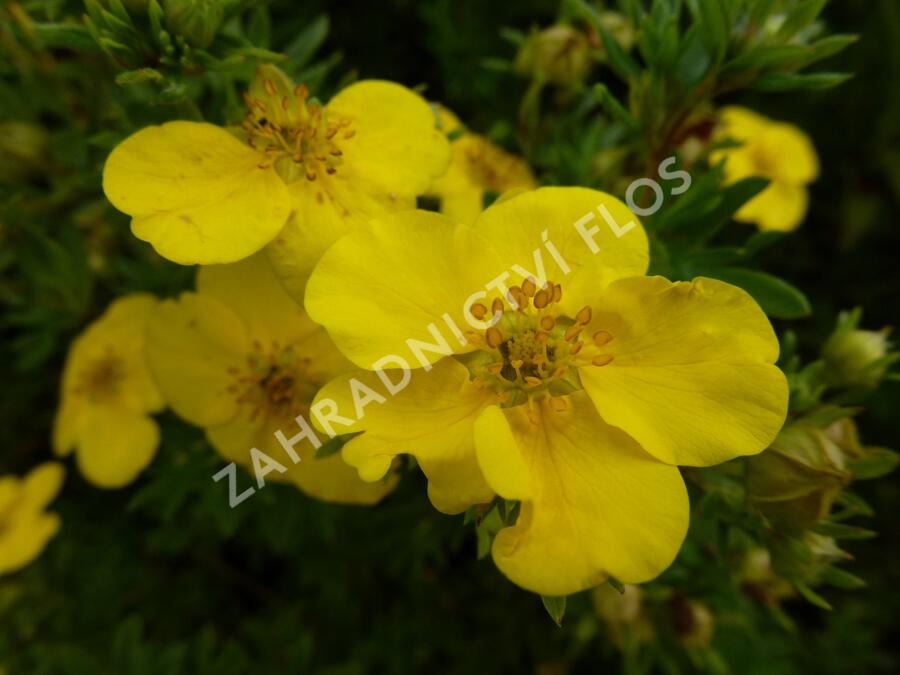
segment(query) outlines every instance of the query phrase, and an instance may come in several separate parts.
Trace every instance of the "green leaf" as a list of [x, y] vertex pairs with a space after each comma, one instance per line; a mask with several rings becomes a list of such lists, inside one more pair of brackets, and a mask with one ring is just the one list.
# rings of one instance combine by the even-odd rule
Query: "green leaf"
[[795, 586], [804, 598], [814, 605], [826, 610], [831, 611], [832, 607], [824, 598], [815, 592], [804, 583], [800, 582], [795, 582]]
[[743, 288], [757, 301], [765, 312], [770, 316], [783, 319], [794, 319], [808, 316], [811, 312], [811, 307], [805, 295], [799, 290], [782, 279], [763, 272], [741, 268], [724, 268], [706, 271], [708, 275]]
[[782, 40], [788, 40], [812, 23], [819, 15], [827, 2], [827, 0], [802, 0], [786, 12], [785, 19], [778, 31], [777, 37]]
[[624, 584], [614, 577], [610, 577], [607, 579], [607, 583], [620, 594], [625, 594], [625, 588]]
[[841, 523], [823, 522], [815, 526], [814, 531], [819, 534], [837, 539], [856, 540], [864, 540], [873, 538], [877, 536], [877, 532], [856, 526]]
[[347, 442], [359, 435], [363, 433], [362, 431], [338, 435], [331, 438], [319, 447], [314, 455], [316, 459], [322, 459], [338, 453]]
[[595, 85], [592, 91], [593, 95], [612, 118], [621, 122], [631, 129], [637, 129], [638, 123], [628, 110], [614, 97], [605, 84], [600, 83]]
[[284, 51], [287, 56], [287, 64], [293, 72], [305, 66], [324, 42], [328, 35], [330, 28], [330, 22], [327, 16], [323, 14], [316, 17], [306, 27], [288, 46]]
[[841, 84], [851, 78], [853, 74], [845, 73], [823, 72], [810, 74], [797, 74], [775, 73], [764, 75], [753, 82], [750, 88], [762, 91], [820, 90], [832, 88]]
[[890, 473], [895, 470], [900, 462], [900, 455], [895, 451], [885, 448], [866, 448], [866, 456], [862, 458], [848, 461], [847, 466], [857, 480], [867, 480], [881, 477]]
[[716, 64], [721, 63], [726, 53], [729, 41], [729, 28], [730, 24], [723, 0], [689, 0], [688, 5], [696, 23], [700, 27], [704, 41]]
[[822, 581], [831, 586], [847, 590], [855, 590], [866, 586], [866, 582], [862, 579], [850, 573], [835, 567], [828, 567], [824, 572], [822, 576]]
[[580, 16], [590, 24], [598, 33], [601, 37], [610, 67], [621, 79], [628, 81], [640, 77], [641, 70], [636, 61], [626, 53], [618, 42], [609, 32], [603, 24], [600, 16], [595, 8], [582, 0], [565, 0], [564, 4], [568, 6], [574, 14]]
[[561, 627], [562, 621], [565, 614], [567, 600], [566, 596], [542, 596], [541, 597], [544, 607], [556, 625]]
[[64, 48], [83, 52], [96, 53], [100, 51], [90, 32], [86, 27], [72, 24], [33, 23], [32, 27], [35, 34], [45, 46], [56, 48]]

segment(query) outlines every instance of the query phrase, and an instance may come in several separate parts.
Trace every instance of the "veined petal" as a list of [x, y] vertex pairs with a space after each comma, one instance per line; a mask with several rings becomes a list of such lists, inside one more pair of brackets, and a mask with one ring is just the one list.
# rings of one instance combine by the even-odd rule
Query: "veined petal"
[[[475, 436], [478, 459], [489, 482], [503, 496], [522, 500], [517, 524], [499, 531], [491, 550], [497, 566], [515, 583], [531, 591], [552, 596], [568, 595], [597, 585], [612, 575], [625, 583], [639, 583], [654, 578], [672, 562], [686, 534], [689, 508], [686, 490], [678, 469], [661, 463], [643, 451], [629, 436], [605, 423], [583, 391], [566, 397], [566, 409], [558, 413], [547, 399], [537, 403], [530, 419], [524, 406], [486, 410], [478, 420]], [[512, 466], [516, 477], [503, 476], [502, 465]]]
[[264, 253], [259, 253], [239, 262], [226, 265], [201, 266], [197, 276], [197, 291], [203, 296], [217, 300], [237, 314], [252, 333], [252, 337], [267, 344], [273, 340], [282, 346], [307, 337], [322, 329], [310, 319], [296, 301], [290, 297], [276, 277], [269, 261]]
[[90, 483], [103, 488], [118, 488], [130, 483], [149, 465], [156, 453], [160, 438], [159, 428], [155, 421], [147, 415], [138, 415], [126, 410], [111, 408], [97, 408], [92, 411], [91, 431], [81, 437], [76, 453], [77, 463], [82, 474]]
[[[617, 281], [609, 286], [594, 305], [593, 320], [586, 329], [587, 335], [603, 329], [613, 337], [603, 348], [591, 346], [579, 352], [581, 382], [605, 420], [629, 434], [649, 453], [670, 464], [705, 466], [760, 452], [771, 443], [783, 424], [787, 407], [788, 390], [785, 376], [774, 364], [780, 348], [770, 323], [755, 301], [745, 291], [721, 281], [699, 278], [691, 282], [672, 283], [660, 277], [641, 277]], [[591, 365], [599, 352], [614, 358], [603, 366]]]
[[[478, 389], [470, 382], [467, 370], [452, 358], [437, 363], [431, 372], [412, 371], [409, 384], [392, 397], [375, 373], [362, 371], [337, 378], [324, 387], [316, 397], [316, 403], [331, 399], [340, 416], [352, 420], [352, 425], [333, 424], [335, 433], [365, 432], [347, 442], [343, 449], [344, 460], [358, 469], [361, 478], [372, 481], [381, 479], [389, 469], [395, 456], [405, 453], [414, 455], [429, 480], [429, 495], [436, 508], [446, 513], [460, 513], [472, 504], [490, 501], [494, 494], [484, 481], [475, 459], [472, 426], [476, 417], [493, 399], [490, 393]], [[362, 408], [363, 418], [358, 417], [351, 388], [353, 379], [385, 398], [384, 402], [372, 402]], [[394, 384], [402, 383], [402, 370], [387, 370], [384, 374]], [[313, 416], [313, 422], [322, 429], [321, 423]]]
[[349, 121], [349, 129], [354, 133], [353, 137], [340, 143], [344, 164], [376, 185], [385, 193], [395, 193], [401, 196], [414, 196], [424, 193], [434, 178], [443, 173], [450, 160], [449, 142], [437, 127], [434, 112], [425, 100], [410, 90], [395, 83], [377, 80], [365, 80], [349, 86], [336, 95], [327, 105], [326, 112]]
[[[517, 195], [492, 205], [477, 220], [474, 227], [502, 253], [504, 268], [514, 272], [511, 283], [519, 283], [524, 275], [515, 273], [514, 264], [534, 275], [540, 275], [539, 264], [544, 266], [544, 280], [536, 277], [537, 281], [549, 280], [563, 285], [562, 307], [568, 311], [575, 312], [589, 302], [600, 287], [618, 278], [645, 274], [649, 259], [649, 250], [646, 235], [636, 216], [620, 201], [605, 193], [581, 187], [546, 187]], [[545, 245], [547, 241], [552, 243], [565, 265], [561, 266]]]
[[103, 184], [106, 195], [116, 208], [132, 216], [132, 230], [138, 238], [150, 242], [162, 256], [182, 264], [207, 264], [232, 262], [251, 255], [273, 239], [283, 226], [291, 209], [287, 188], [262, 155], [240, 142], [225, 130], [211, 124], [177, 121], [140, 130], [118, 145], [109, 156], [104, 169]]
[[396, 211], [409, 210], [415, 207], [415, 196], [386, 192], [366, 178], [357, 174], [353, 166], [341, 166], [335, 176], [322, 175], [312, 182], [302, 178], [289, 186], [295, 209], [284, 228], [265, 250], [272, 263], [275, 273], [291, 296], [302, 303], [306, 284], [310, 274], [324, 252], [341, 237], [356, 228], [365, 226], [370, 220]]
[[237, 315], [217, 300], [199, 294], [185, 293], [176, 301], [163, 302], [148, 329], [147, 354], [148, 363], [165, 398], [176, 413], [193, 424], [200, 426], [209, 426], [223, 423], [233, 417], [237, 409], [234, 394], [227, 390], [233, 381], [228, 369], [241, 366], [250, 350], [250, 338], [244, 324]]
[[306, 293], [306, 305], [309, 315], [327, 328], [333, 340], [349, 359], [361, 367], [371, 369], [376, 361], [387, 355], [401, 356], [413, 369], [436, 361], [443, 355], [438, 351], [428, 350], [412, 351], [407, 341], [411, 339], [438, 346], [439, 351], [459, 353], [471, 349], [469, 345], [462, 346], [443, 316], [447, 313], [458, 331], [472, 330], [462, 316], [466, 298], [481, 290], [504, 269], [494, 251], [473, 228], [457, 225], [438, 214], [422, 211], [410, 211], [395, 214], [347, 235], [325, 254], [310, 279]]

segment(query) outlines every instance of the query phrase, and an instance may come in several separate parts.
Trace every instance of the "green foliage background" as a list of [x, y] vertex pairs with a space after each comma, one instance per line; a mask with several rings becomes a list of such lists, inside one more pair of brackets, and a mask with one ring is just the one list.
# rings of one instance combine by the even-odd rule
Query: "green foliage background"
[[[856, 558], [849, 569], [869, 583], [864, 589], [822, 591], [835, 610], [827, 612], [797, 598], [783, 607], [796, 626], [790, 631], [735, 586], [728, 560], [706, 554], [706, 542], [717, 533], [694, 531], [667, 579], [689, 597], [700, 597], [715, 610], [717, 662], [697, 661], [662, 633], [646, 662], [623, 662], [593, 612], [589, 593], [571, 598], [562, 629], [552, 624], [539, 598], [512, 586], [485, 560], [476, 560], [476, 537], [460, 518], [443, 517], [428, 504], [422, 479], [409, 472], [398, 491], [373, 510], [315, 503], [290, 487], [271, 486], [234, 511], [228, 509], [225, 486], [209, 479], [220, 464], [197, 431], [165, 413], [163, 444], [154, 465], [130, 488], [106, 493], [87, 485], [71, 465], [64, 492], [53, 508], [61, 514], [64, 528], [39, 560], [17, 575], [0, 580], [0, 662], [9, 674], [307, 673], [565, 673], [719, 670], [738, 673], [898, 673], [900, 556], [900, 492], [895, 475], [859, 488], [877, 514], [864, 525], [880, 532], [878, 538], [844, 545]], [[185, 90], [149, 94], [153, 87], [116, 85], [117, 68], [96, 48], [34, 48], [14, 24], [14, 5], [6, 3], [0, 27], [0, 119], [34, 122], [48, 132], [47, 148], [33, 167], [6, 156], [3, 171], [26, 172], [0, 188], [0, 297], [2, 301], [0, 436], [2, 473], [20, 472], [50, 457], [49, 434], [67, 343], [116, 296], [139, 289], [169, 296], [191, 285], [193, 271], [162, 261], [128, 233], [127, 219], [107, 205], [100, 188], [101, 163], [114, 144], [138, 126], [179, 117], [225, 120], [237, 106], [230, 75], [218, 72], [181, 78]], [[804, 128], [813, 137], [823, 166], [803, 228], [764, 251], [757, 265], [803, 289], [815, 310], [809, 318], [776, 322], [799, 333], [801, 354], [814, 359], [839, 310], [862, 305], [867, 328], [898, 324], [900, 201], [900, 7], [894, 0], [835, 0], [823, 16], [832, 32], [860, 34], [862, 40], [824, 65], [856, 76], [836, 89], [775, 94], [740, 94], [729, 99]], [[559, 5], [553, 0], [487, 3], [474, 0], [363, 3], [275, 0], [248, 14], [246, 29], [257, 48], [294, 49], [296, 71], [332, 92], [349, 76], [395, 79], [449, 105], [472, 128], [515, 150], [515, 119], [528, 83], [497, 66], [497, 59], [512, 59], [516, 49], [500, 35], [503, 26], [521, 30], [553, 24]], [[900, 384], [890, 381], [868, 400], [858, 420], [864, 440], [900, 447]], [[565, 182], [582, 145], [581, 127], [561, 128], [530, 158], [557, 182]], [[55, 1], [17, 5], [46, 21], [84, 14], [81, 2]], [[303, 52], [318, 36], [325, 37], [315, 56]]]

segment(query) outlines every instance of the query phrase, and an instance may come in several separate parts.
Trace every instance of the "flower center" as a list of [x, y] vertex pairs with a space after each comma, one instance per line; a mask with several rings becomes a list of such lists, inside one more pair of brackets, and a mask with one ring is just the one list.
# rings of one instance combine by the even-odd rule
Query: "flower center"
[[[576, 357], [581, 354], [582, 365], [604, 366], [613, 361], [613, 355], [601, 353], [601, 348], [614, 338], [605, 330], [595, 331], [589, 342], [584, 339], [583, 332], [592, 319], [592, 308], [586, 305], [572, 317], [563, 314], [559, 304], [562, 297], [562, 286], [549, 281], [540, 289], [530, 277], [519, 286], [510, 287], [506, 298], [495, 297], [490, 306], [490, 317], [498, 317], [483, 333], [471, 332], [466, 336], [482, 349], [464, 358], [476, 386], [489, 388], [496, 392], [498, 402], [504, 407], [527, 404], [538, 398], [549, 397], [557, 410], [565, 410], [566, 404], [561, 397], [582, 388], [576, 367]], [[478, 320], [489, 318], [488, 306], [476, 302], [471, 308], [471, 313]], [[591, 356], [581, 353], [586, 344]]]
[[287, 418], [307, 414], [309, 406], [321, 384], [310, 372], [311, 358], [299, 356], [291, 345], [282, 348], [274, 341], [267, 350], [259, 341], [255, 341], [243, 367], [230, 367], [227, 371], [232, 378], [232, 384], [227, 388], [239, 406], [249, 406], [250, 418], [255, 419], [261, 415]]
[[301, 176], [312, 182], [323, 173], [330, 175], [335, 173], [342, 162], [342, 152], [338, 144], [353, 137], [356, 133], [350, 126], [350, 120], [330, 114], [320, 103], [309, 100], [309, 91], [305, 85], [297, 85], [289, 95], [279, 95], [279, 90], [272, 80], [266, 79], [263, 83], [266, 98], [258, 98], [246, 93], [244, 98], [249, 109], [241, 126], [246, 135], [246, 143], [266, 156], [266, 161], [260, 166], [274, 166], [285, 181], [290, 182]]
[[76, 394], [85, 396], [93, 402], [103, 402], [116, 398], [121, 383], [125, 378], [126, 374], [124, 364], [120, 358], [109, 349], [106, 354], [90, 362], [85, 369], [79, 373], [75, 390]]

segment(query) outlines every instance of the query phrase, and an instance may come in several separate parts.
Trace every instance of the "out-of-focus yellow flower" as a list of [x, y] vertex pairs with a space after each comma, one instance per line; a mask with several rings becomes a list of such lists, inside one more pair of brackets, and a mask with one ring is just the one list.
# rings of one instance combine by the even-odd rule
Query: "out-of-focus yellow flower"
[[484, 137], [467, 131], [457, 117], [446, 108], [440, 107], [438, 113], [442, 130], [451, 137], [451, 161], [446, 173], [432, 183], [427, 193], [440, 198], [440, 211], [456, 222], [472, 224], [484, 208], [484, 197], [487, 192], [499, 193], [515, 189], [530, 189], [536, 187], [535, 178], [526, 162], [519, 157], [503, 150]]
[[186, 293], [161, 305], [149, 328], [148, 353], [150, 366], [171, 407], [186, 420], [205, 429], [208, 440], [225, 459], [252, 467], [251, 448], [256, 448], [288, 469], [283, 475], [311, 496], [330, 501], [352, 503], [375, 503], [388, 493], [396, 482], [391, 478], [379, 483], [364, 483], [338, 454], [317, 459], [315, 447], [307, 440], [295, 449], [302, 460], [295, 465], [273, 435], [278, 429], [293, 437], [297, 415], [308, 416], [309, 406], [320, 385], [351, 367], [320, 326], [315, 325], [281, 287], [263, 253], [230, 265], [201, 267], [197, 277], [197, 293]]
[[150, 294], [133, 294], [115, 301], [71, 346], [62, 378], [61, 404], [56, 417], [53, 441], [56, 454], [63, 456], [75, 451], [79, 469], [86, 479], [100, 487], [113, 488], [129, 484], [153, 460], [159, 441], [159, 428], [149, 414], [163, 408], [164, 402], [147, 368], [145, 358], [145, 331], [147, 320], [158, 303]]
[[36, 558], [59, 529], [61, 520], [57, 514], [45, 512], [46, 506], [56, 497], [63, 483], [64, 469], [58, 462], [48, 462], [33, 468], [23, 480], [13, 476], [0, 476], [0, 575], [21, 569]]
[[727, 148], [711, 153], [710, 159], [714, 164], [725, 158], [725, 182], [732, 183], [751, 176], [758, 176], [770, 179], [770, 183], [762, 192], [745, 204], [735, 215], [735, 220], [757, 224], [761, 230], [789, 231], [798, 228], [806, 213], [808, 204], [808, 192], [806, 186], [817, 178], [819, 171], [818, 159], [810, 138], [799, 128], [791, 124], [774, 121], [745, 108], [730, 106], [720, 110], [721, 126], [717, 133], [718, 140], [731, 140], [741, 143], [740, 147]]
[[[499, 531], [491, 549], [497, 566], [517, 584], [545, 595], [560, 596], [595, 586], [611, 575], [627, 584], [647, 581], [668, 566], [680, 547], [688, 523], [688, 499], [677, 464], [705, 466], [761, 451], [772, 441], [784, 420], [787, 403], [786, 378], [775, 365], [779, 345], [766, 315], [745, 291], [712, 278], [676, 283], [646, 275], [649, 249], [646, 234], [624, 204], [609, 195], [585, 188], [540, 188], [491, 205], [472, 226], [459, 225], [438, 214], [420, 211], [397, 214], [348, 235], [327, 251], [309, 281], [306, 298], [309, 315], [326, 327], [340, 349], [358, 366], [371, 369], [386, 355], [403, 358], [413, 367], [410, 384], [383, 403], [367, 405], [362, 416], [348, 375], [327, 384], [316, 398], [332, 401], [349, 421], [346, 431], [366, 431], [343, 446], [343, 455], [367, 481], [381, 479], [398, 453], [413, 453], [429, 480], [429, 495], [438, 509], [454, 513], [498, 495], [522, 503], [516, 524]], [[573, 224], [583, 225], [599, 210], [628, 231], [605, 226], [602, 219], [581, 234]], [[381, 373], [361, 372], [353, 376], [377, 392]], [[551, 241], [558, 256], [544, 255], [539, 273], [534, 250]], [[445, 341], [436, 343], [435, 329], [454, 324], [466, 343], [448, 329]], [[483, 292], [505, 269], [507, 290]], [[387, 370], [391, 382], [401, 381], [400, 374]], [[419, 343], [439, 346], [434, 349], [416, 349]]]
[[176, 121], [140, 130], [116, 146], [105, 164], [103, 183], [106, 195], [116, 208], [132, 216], [132, 230], [137, 237], [151, 243], [162, 256], [182, 264], [230, 263], [251, 255], [280, 235], [272, 248], [273, 258], [286, 282], [299, 293], [319, 254], [342, 234], [374, 215], [415, 206], [415, 200], [446, 167], [449, 160], [448, 142], [436, 128], [433, 111], [421, 97], [400, 85], [383, 81], [361, 81], [346, 88], [324, 106], [310, 99], [306, 86], [294, 84], [274, 66], [262, 66], [246, 98], [250, 112], [236, 134], [207, 123]]

